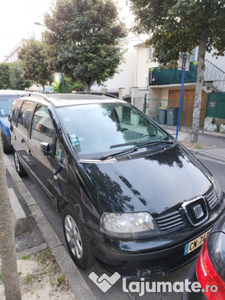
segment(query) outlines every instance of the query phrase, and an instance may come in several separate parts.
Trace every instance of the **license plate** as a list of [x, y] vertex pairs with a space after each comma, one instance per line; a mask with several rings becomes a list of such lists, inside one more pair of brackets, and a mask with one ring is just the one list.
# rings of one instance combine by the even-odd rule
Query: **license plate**
[[197, 238], [186, 244], [184, 250], [184, 255], [186, 255], [193, 251], [202, 245], [208, 236], [211, 230], [210, 230], [206, 232]]

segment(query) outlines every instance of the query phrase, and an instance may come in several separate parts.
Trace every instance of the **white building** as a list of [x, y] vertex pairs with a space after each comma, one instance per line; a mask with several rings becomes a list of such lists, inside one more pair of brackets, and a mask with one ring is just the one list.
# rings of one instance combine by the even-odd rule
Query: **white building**
[[6, 55], [5, 56], [2, 60], [1, 63], [12, 63], [16, 61], [17, 59], [18, 61], [18, 53], [20, 49], [27, 41], [26, 39], [22, 39], [10, 52]]
[[133, 46], [138, 43], [143, 42], [140, 36], [130, 33], [124, 42], [123, 48], [127, 50], [124, 56], [124, 61], [119, 67], [119, 73], [116, 73], [113, 78], [103, 82], [102, 86], [98, 87], [97, 85], [93, 85], [91, 90], [94, 91], [107, 91], [108, 93], [113, 92], [117, 92], [121, 91], [122, 96], [126, 95], [130, 95], [130, 89], [136, 85], [135, 82], [137, 63], [137, 49]]

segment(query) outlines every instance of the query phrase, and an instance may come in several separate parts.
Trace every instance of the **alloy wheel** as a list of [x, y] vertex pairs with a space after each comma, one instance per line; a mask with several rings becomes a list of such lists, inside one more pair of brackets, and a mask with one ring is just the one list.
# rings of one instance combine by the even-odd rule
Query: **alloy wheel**
[[83, 246], [81, 236], [77, 225], [75, 221], [72, 216], [68, 215], [67, 214], [64, 220], [65, 233], [68, 244], [69, 247], [74, 256], [75, 256], [79, 259], [81, 259], [83, 255]]

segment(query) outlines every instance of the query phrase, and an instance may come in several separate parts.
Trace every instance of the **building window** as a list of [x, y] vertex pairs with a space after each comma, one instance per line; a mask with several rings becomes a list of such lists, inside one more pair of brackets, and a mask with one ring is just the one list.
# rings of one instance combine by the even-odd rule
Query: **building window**
[[147, 61], [153, 61], [154, 59], [154, 49], [152, 48], [147, 48]]

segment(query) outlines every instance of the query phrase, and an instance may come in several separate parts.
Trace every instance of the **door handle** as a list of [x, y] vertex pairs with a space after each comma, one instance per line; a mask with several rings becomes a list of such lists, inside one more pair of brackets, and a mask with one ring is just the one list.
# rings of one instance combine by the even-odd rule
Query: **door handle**
[[21, 141], [21, 143], [24, 143], [25, 142], [24, 137]]
[[30, 155], [31, 155], [31, 150], [29, 148], [26, 152]]
[[14, 137], [14, 140], [17, 140], [16, 134]]

